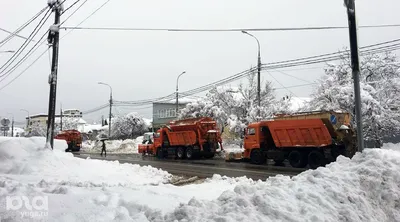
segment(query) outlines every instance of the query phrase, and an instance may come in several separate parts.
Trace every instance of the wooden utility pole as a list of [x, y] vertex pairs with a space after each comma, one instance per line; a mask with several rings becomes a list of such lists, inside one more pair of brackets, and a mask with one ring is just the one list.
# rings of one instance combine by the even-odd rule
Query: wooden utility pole
[[55, 13], [55, 20], [54, 25], [52, 25], [49, 31], [48, 39], [48, 43], [52, 45], [52, 56], [51, 73], [49, 77], [50, 90], [49, 101], [48, 113], [47, 132], [46, 143], [50, 145], [53, 150], [54, 142], [54, 128], [55, 122], [56, 100], [57, 78], [58, 66], [59, 44], [59, 29], [60, 21], [62, 6], [60, 0], [57, 0], [53, 2], [49, 1], [49, 5]]
[[357, 37], [356, 11], [355, 6], [355, 0], [344, 0], [345, 5], [347, 9], [348, 20], [349, 28], [350, 48], [351, 52], [351, 62], [354, 85], [355, 112], [356, 114], [357, 133], [358, 149], [361, 152], [364, 148], [363, 130], [362, 117], [361, 105], [360, 86], [360, 77], [359, 57]]

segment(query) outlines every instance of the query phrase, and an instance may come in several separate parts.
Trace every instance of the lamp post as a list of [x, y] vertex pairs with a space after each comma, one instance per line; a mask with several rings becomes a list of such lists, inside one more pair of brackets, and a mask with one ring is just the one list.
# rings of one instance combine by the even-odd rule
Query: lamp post
[[103, 85], [105, 85], [109, 87], [110, 89], [110, 93], [109, 108], [109, 123], [108, 121], [109, 127], [109, 131], [108, 136], [110, 139], [111, 135], [111, 126], [112, 110], [112, 87], [108, 84], [102, 82], [98, 82], [98, 84]]
[[24, 109], [20, 109], [20, 111], [22, 111], [26, 112], [28, 116], [27, 125], [27, 129], [29, 129], [30, 123], [30, 114], [28, 110]]
[[179, 93], [178, 88], [178, 83], [179, 79], [182, 75], [186, 73], [186, 71], [184, 71], [179, 75], [178, 75], [176, 83], [176, 116], [178, 115], [178, 111], [179, 107], [178, 98], [179, 95], [177, 94]]
[[260, 75], [261, 69], [261, 63], [260, 48], [260, 44], [258, 39], [253, 35], [245, 31], [243, 31], [241, 32], [252, 37], [257, 41], [258, 49], [258, 54], [257, 71], [258, 69], [257, 78], [257, 100], [259, 109], [258, 110], [258, 116], [260, 115], [261, 97]]

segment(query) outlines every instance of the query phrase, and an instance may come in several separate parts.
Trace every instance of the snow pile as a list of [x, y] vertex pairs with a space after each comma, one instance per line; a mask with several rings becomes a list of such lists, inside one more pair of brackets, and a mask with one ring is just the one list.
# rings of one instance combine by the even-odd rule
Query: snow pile
[[[194, 184], [181, 187], [165, 183], [171, 176], [166, 172], [149, 167], [96, 160], [74, 158], [70, 153], [63, 152], [66, 146], [65, 141], [56, 141], [54, 151], [43, 148], [44, 138], [9, 138], [0, 140], [0, 219], [7, 221], [30, 221], [34, 220], [49, 221], [150, 221], [162, 218], [165, 213], [173, 211], [181, 203], [187, 203], [191, 198], [195, 197], [200, 200], [213, 200], [227, 190], [233, 190], [235, 186], [240, 184], [248, 186], [259, 183], [245, 178], [231, 178], [215, 176], [201, 184]], [[10, 204], [7, 200], [11, 198], [25, 198], [30, 203], [37, 197], [48, 200], [38, 204], [42, 206], [40, 209], [27, 207], [23, 205], [15, 210], [8, 209]]]
[[[137, 142], [136, 140], [128, 139], [124, 140], [107, 140], [105, 141], [106, 145], [106, 149], [108, 153], [138, 153], [138, 149]], [[82, 147], [82, 151], [87, 152], [101, 152], [102, 146], [102, 142], [97, 140], [98, 141], [89, 141], [91, 140], [83, 142]]]
[[396, 221], [400, 221], [400, 152], [390, 150], [374, 149], [367, 149], [362, 153], [357, 153], [352, 160], [344, 157], [339, 157], [337, 162], [331, 164], [326, 167], [315, 170], [309, 170], [291, 179], [287, 176], [279, 176], [273, 177], [262, 183], [258, 183], [252, 186], [242, 185], [235, 187], [234, 191], [227, 191], [214, 201], [203, 201], [193, 198], [188, 204], [182, 205], [173, 212], [165, 216], [166, 221], [293, 221]]
[[22, 176], [29, 181], [40, 182], [35, 179], [35, 175], [41, 177], [42, 182], [66, 185], [93, 186], [102, 186], [107, 183], [107, 186], [134, 185], [152, 184], [157, 183], [167, 182], [171, 175], [166, 172], [150, 167], [140, 167], [139, 165], [121, 164], [117, 161], [112, 162], [97, 160], [87, 160], [76, 158], [70, 153], [65, 153], [66, 142], [61, 140], [55, 140], [55, 150], [44, 149], [45, 139], [37, 137], [37, 138], [0, 138], [0, 174], [7, 174], [8, 178], [20, 179]]
[[398, 151], [400, 152], [400, 148], [399, 144], [387, 143], [385, 143], [382, 148], [384, 149]]

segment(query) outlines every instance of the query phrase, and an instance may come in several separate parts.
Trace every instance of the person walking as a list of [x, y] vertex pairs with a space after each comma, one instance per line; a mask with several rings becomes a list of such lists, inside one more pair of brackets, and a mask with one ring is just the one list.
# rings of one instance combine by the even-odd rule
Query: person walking
[[103, 154], [103, 150], [106, 158], [106, 149], [105, 140], [102, 140], [102, 146], [101, 157]]

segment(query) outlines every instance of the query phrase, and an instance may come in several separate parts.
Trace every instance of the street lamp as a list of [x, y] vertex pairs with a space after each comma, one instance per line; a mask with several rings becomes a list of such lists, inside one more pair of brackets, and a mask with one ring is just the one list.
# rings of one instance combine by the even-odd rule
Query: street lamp
[[20, 111], [21, 111], [27, 112], [28, 116], [27, 127], [28, 130], [30, 123], [30, 114], [28, 110], [24, 109], [20, 109]]
[[258, 111], [258, 115], [260, 115], [260, 111], [261, 101], [260, 103], [261, 97], [260, 99], [261, 95], [260, 96], [261, 92], [260, 80], [261, 64], [260, 47], [260, 45], [259, 40], [253, 35], [245, 31], [243, 31], [241, 32], [252, 37], [257, 41], [258, 47], [258, 58], [257, 67], [258, 71], [257, 80], [257, 99], [259, 108]]
[[180, 76], [181, 76], [187, 72], [185, 71], [184, 71], [177, 77], [176, 86], [176, 117], [178, 114], [179, 105], [178, 102], [178, 95], [179, 97], [178, 92], [179, 94], [178, 89], [178, 83]]
[[111, 135], [111, 126], [112, 110], [112, 87], [108, 84], [102, 82], [98, 82], [98, 84], [103, 85], [105, 85], [109, 87], [110, 89], [110, 93], [109, 108], [110, 108], [109, 113], [109, 123], [108, 121], [109, 127], [109, 131], [108, 136], [110, 139]]

